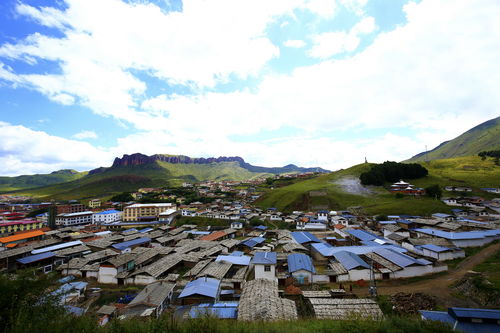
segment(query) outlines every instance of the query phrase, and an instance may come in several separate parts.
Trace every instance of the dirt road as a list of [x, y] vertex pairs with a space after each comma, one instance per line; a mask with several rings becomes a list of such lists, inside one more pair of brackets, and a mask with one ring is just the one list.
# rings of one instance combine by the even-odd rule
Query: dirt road
[[[457, 303], [470, 303], [470, 300], [460, 300], [453, 296], [449, 287], [453, 283], [459, 280], [469, 271], [473, 269], [473, 267], [482, 262], [487, 258], [495, 254], [496, 251], [500, 250], [500, 242], [489, 246], [474, 255], [467, 258], [459, 264], [454, 269], [450, 269], [447, 274], [438, 276], [434, 278], [401, 285], [395, 285], [396, 281], [384, 282], [380, 283], [377, 287], [378, 295], [389, 295], [401, 292], [419, 292], [435, 296], [442, 300], [445, 304], [450, 303], [458, 305]], [[364, 291], [360, 290], [360, 295], [364, 293]]]

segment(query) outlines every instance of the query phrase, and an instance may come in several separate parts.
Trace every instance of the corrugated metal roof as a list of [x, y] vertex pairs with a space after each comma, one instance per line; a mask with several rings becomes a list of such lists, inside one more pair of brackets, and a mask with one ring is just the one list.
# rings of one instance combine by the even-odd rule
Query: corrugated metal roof
[[223, 261], [231, 263], [235, 265], [239, 265], [248, 266], [250, 262], [251, 258], [250, 256], [240, 255], [242, 256], [226, 255], [219, 255], [216, 259], [216, 261]]
[[27, 232], [10, 236], [0, 238], [0, 243], [7, 243], [30, 238], [35, 237], [41, 236], [45, 234], [45, 232], [40, 230], [36, 230], [36, 231]]
[[421, 249], [422, 248], [438, 253], [447, 251], [451, 250], [449, 248], [436, 245], [432, 244], [424, 244], [426, 245], [421, 245]]
[[369, 268], [370, 266], [365, 262], [357, 255], [353, 253], [345, 251], [341, 251], [334, 254], [334, 257], [348, 270], [354, 269], [360, 267]]
[[374, 239], [381, 238], [371, 233], [364, 230], [352, 229], [351, 230], [347, 230], [346, 232], [353, 236], [362, 241], [373, 241]]
[[189, 313], [189, 317], [192, 318], [211, 316], [223, 319], [236, 319], [238, 311], [238, 302], [229, 302], [227, 303], [216, 303], [212, 305], [208, 304], [201, 304], [197, 306], [192, 307]]
[[317, 237], [312, 234], [308, 232], [291, 232], [291, 236], [295, 239], [294, 240], [300, 244], [311, 242], [319, 243], [321, 242]]
[[68, 242], [51, 246], [31, 251], [32, 254], [37, 254], [50, 251], [54, 251], [66, 248], [84, 244], [80, 241], [70, 241], [72, 242]]
[[487, 319], [500, 320], [500, 310], [489, 309], [469, 308], [464, 308], [452, 307], [448, 309], [448, 313], [452, 316], [459, 319], [466, 318], [476, 318]]
[[139, 238], [124, 242], [112, 245], [112, 247], [117, 249], [120, 250], [124, 250], [130, 247], [147, 243], [151, 241], [151, 239], [147, 237], [141, 237], [143, 238]]
[[255, 246], [260, 244], [264, 242], [265, 240], [265, 238], [261, 237], [255, 237], [241, 242], [240, 244], [252, 248]]
[[188, 282], [188, 283], [179, 296], [179, 298], [189, 297], [190, 296], [197, 295], [208, 296], [206, 297], [216, 298], [219, 290], [220, 282], [219, 280], [212, 278], [202, 277], [195, 280]]
[[406, 267], [415, 264], [421, 265], [425, 265], [431, 262], [424, 260], [420, 260], [416, 259], [404, 254], [388, 249], [384, 247], [380, 247], [373, 252], [401, 267]]
[[22, 264], [27, 264], [42, 260], [53, 257], [55, 257], [56, 254], [52, 252], [46, 252], [42, 253], [33, 255], [18, 259], [16, 261]]
[[451, 240], [458, 240], [477, 239], [481, 239], [490, 236], [500, 235], [500, 229], [489, 230], [485, 231], [480, 231], [458, 232], [449, 232], [440, 230], [420, 228], [417, 228], [412, 230], [414, 231], [439, 237]]
[[287, 257], [288, 266], [288, 270], [291, 274], [292, 273], [299, 270], [304, 270], [309, 271], [314, 273], [316, 272], [312, 261], [310, 257], [304, 254], [292, 254]]
[[277, 262], [277, 253], [275, 252], [256, 252], [252, 260], [252, 264], [256, 264], [275, 265]]

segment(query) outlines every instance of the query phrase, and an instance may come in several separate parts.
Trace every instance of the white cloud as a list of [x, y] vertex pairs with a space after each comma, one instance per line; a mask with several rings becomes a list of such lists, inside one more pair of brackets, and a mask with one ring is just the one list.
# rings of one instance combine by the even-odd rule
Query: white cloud
[[104, 163], [109, 164], [112, 160], [110, 154], [85, 142], [70, 140], [55, 136], [49, 135], [42, 131], [35, 131], [24, 126], [14, 125], [4, 122], [0, 122], [0, 161], [2, 168], [1, 174], [6, 176], [24, 174], [45, 173], [65, 168], [84, 170], [88, 170]]
[[303, 40], [288, 40], [283, 43], [283, 44], [285, 47], [296, 48], [302, 48], [307, 45], [306, 44]]
[[325, 32], [313, 36], [313, 46], [308, 53], [311, 57], [325, 59], [338, 54], [355, 51], [358, 47], [360, 43], [360, 36], [364, 34], [369, 34], [376, 30], [377, 26], [373, 17], [366, 17], [356, 24], [350, 31], [345, 31]]
[[93, 131], [88, 130], [84, 130], [80, 132], [73, 135], [72, 137], [76, 139], [97, 139], [98, 137], [98, 135]]
[[[38, 57], [61, 61], [62, 73], [55, 75], [16, 74], [8, 66], [0, 65], [0, 77], [16, 86], [29, 84], [51, 98], [65, 93], [103, 116], [112, 116], [131, 124], [144, 132], [120, 138], [116, 146], [105, 150], [85, 146], [68, 149], [72, 154], [51, 158], [52, 149], [43, 149], [47, 162], [41, 157], [30, 161], [29, 154], [38, 152], [27, 147], [38, 142], [32, 141], [0, 155], [9, 156], [7, 173], [15, 173], [14, 169], [25, 164], [28, 170], [36, 170], [30, 163], [43, 163], [38, 169], [72, 164], [70, 159], [76, 156], [75, 165], [109, 165], [112, 157], [125, 153], [176, 153], [196, 156], [241, 155], [254, 164], [277, 165], [291, 163], [335, 169], [363, 161], [366, 154], [369, 161], [400, 160], [422, 151], [426, 143], [430, 148], [488, 119], [498, 116], [500, 96], [497, 91], [500, 83], [500, 45], [500, 6], [496, 0], [483, 0], [480, 6], [468, 0], [445, 1], [429, 0], [405, 6], [408, 23], [390, 32], [379, 34], [372, 43], [361, 52], [344, 59], [323, 61], [311, 66], [298, 67], [289, 75], [268, 73], [257, 87], [229, 93], [201, 92], [192, 96], [165, 94], [144, 100], [145, 85], [130, 69], [141, 69], [166, 80], [208, 86], [232, 73], [244, 77], [260, 71], [266, 62], [279, 52], [265, 36], [265, 26], [278, 15], [287, 15], [291, 8], [287, 6], [268, 8], [262, 4], [240, 8], [228, 1], [228, 10], [235, 13], [234, 23], [243, 20], [242, 26], [230, 27], [227, 11], [220, 13], [203, 3], [187, 2], [186, 13], [163, 14], [153, 6], [131, 6], [109, 0], [90, 3], [94, 9], [103, 4], [94, 19], [82, 2], [70, 2], [70, 9], [65, 15], [72, 24], [63, 40], [34, 35], [30, 41], [14, 45], [2, 45], [0, 55], [32, 61]], [[87, 143], [52, 137], [41, 132], [11, 137], [22, 142], [44, 138], [48, 148], [54, 142], [63, 147]], [[283, 128], [296, 128], [303, 136], [261, 143], [258, 139], [260, 132], [278, 130]], [[368, 17], [351, 29], [353, 36], [369, 33], [376, 27]], [[377, 139], [355, 139], [374, 129], [394, 128]], [[171, 19], [179, 24], [178, 35], [166, 34], [173, 23], [164, 23]], [[360, 41], [340, 42], [340, 49], [356, 48]], [[234, 142], [232, 135], [248, 136], [252, 142]], [[187, 23], [200, 29], [182, 32]], [[115, 25], [104, 19], [112, 11]], [[215, 32], [222, 39], [213, 42]]]
[[368, 0], [338, 0], [341, 5], [360, 16], [364, 15], [364, 8], [368, 2]]

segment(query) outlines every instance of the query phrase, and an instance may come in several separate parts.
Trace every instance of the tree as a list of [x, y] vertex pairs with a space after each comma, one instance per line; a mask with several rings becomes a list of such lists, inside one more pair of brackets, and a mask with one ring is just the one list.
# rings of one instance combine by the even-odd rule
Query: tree
[[376, 218], [377, 221], [386, 221], [388, 220], [388, 216], [383, 214], [379, 215], [377, 215]]
[[113, 196], [110, 200], [110, 201], [115, 202], [124, 202], [133, 201], [134, 199], [132, 196], [129, 192], [123, 192], [123, 193]]
[[425, 188], [426, 194], [430, 197], [439, 199], [442, 195], [442, 191], [439, 185], [435, 184]]
[[271, 177], [267, 178], [266, 179], [266, 184], [268, 185], [272, 185], [274, 181], [275, 180]]

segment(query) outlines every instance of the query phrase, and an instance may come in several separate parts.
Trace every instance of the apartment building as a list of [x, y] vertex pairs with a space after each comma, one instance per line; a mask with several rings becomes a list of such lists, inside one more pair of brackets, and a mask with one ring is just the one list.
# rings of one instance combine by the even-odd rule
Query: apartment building
[[135, 204], [125, 207], [123, 212], [123, 216], [122, 218], [124, 222], [137, 221], [154, 220], [158, 220], [161, 213], [171, 209], [175, 209], [177, 207], [171, 203], [150, 203], [148, 204]]

